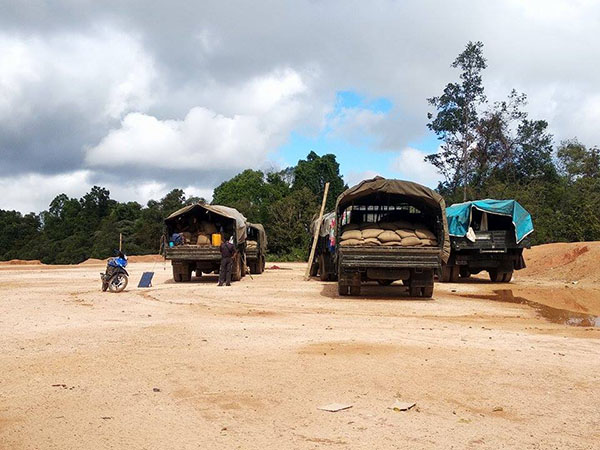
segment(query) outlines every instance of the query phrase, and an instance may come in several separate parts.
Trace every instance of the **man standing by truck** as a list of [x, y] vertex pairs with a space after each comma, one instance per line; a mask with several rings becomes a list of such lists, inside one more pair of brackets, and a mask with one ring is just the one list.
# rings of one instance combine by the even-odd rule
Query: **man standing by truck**
[[219, 281], [218, 286], [223, 286], [224, 281], [227, 287], [231, 285], [231, 281], [233, 262], [233, 258], [235, 254], [235, 247], [232, 241], [234, 239], [232, 237], [227, 241], [221, 243], [220, 248], [221, 258], [221, 262], [219, 274]]

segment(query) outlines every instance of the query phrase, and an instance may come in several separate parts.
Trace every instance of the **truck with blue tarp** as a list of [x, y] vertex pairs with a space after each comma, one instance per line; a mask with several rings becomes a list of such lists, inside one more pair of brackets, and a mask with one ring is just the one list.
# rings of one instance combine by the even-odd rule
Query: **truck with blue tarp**
[[530, 247], [530, 236], [534, 229], [530, 214], [515, 200], [504, 200], [486, 199], [455, 204], [446, 208], [446, 213], [451, 244], [450, 258], [447, 263], [443, 266], [441, 280], [447, 282], [455, 282], [460, 278], [468, 278], [471, 274], [487, 271], [492, 282], [508, 282], [512, 279], [514, 270], [519, 270], [525, 267], [522, 249]]

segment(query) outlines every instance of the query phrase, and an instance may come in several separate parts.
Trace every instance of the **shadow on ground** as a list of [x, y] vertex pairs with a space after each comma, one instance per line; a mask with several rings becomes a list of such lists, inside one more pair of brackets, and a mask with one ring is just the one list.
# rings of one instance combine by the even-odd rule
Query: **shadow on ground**
[[363, 283], [361, 286], [361, 294], [358, 296], [340, 296], [338, 293], [338, 286], [337, 282], [321, 282], [323, 283], [320, 295], [326, 297], [334, 299], [367, 301], [374, 300], [392, 300], [429, 302], [436, 299], [434, 290], [434, 298], [413, 297], [409, 296], [408, 289], [399, 282], [394, 283], [388, 286], [381, 286], [376, 283]]

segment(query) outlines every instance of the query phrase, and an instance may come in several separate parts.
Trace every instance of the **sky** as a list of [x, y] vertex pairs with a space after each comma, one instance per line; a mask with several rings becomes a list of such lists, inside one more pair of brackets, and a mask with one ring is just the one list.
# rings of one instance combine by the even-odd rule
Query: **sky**
[[528, 95], [530, 118], [547, 120], [556, 142], [576, 137], [586, 145], [600, 145], [600, 2], [589, 0], [419, 1], [379, 0], [214, 1], [68, 0], [30, 0], [26, 2], [0, 0], [0, 209], [40, 212], [60, 193], [79, 198], [94, 185], [106, 186], [115, 200], [145, 203], [179, 186], [188, 194], [210, 198], [214, 187], [245, 169], [277, 170], [295, 164], [312, 150], [319, 154], [334, 153], [349, 186], [374, 175], [406, 179], [434, 187], [441, 177], [422, 158], [437, 151], [440, 142], [427, 129], [428, 97], [440, 94], [446, 83], [457, 80], [458, 73], [449, 66], [469, 41], [483, 41], [488, 65], [483, 78], [490, 101], [503, 98], [514, 88]]

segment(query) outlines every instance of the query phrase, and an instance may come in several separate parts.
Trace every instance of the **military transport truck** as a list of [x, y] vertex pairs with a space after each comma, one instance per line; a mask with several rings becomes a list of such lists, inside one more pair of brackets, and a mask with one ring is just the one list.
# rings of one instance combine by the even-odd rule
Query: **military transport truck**
[[432, 297], [434, 285], [434, 274], [439, 273], [442, 263], [447, 261], [450, 248], [444, 201], [440, 195], [427, 187], [411, 182], [377, 177], [362, 182], [344, 192], [338, 197], [336, 207], [336, 241], [335, 268], [338, 278], [339, 295], [360, 295], [362, 281], [373, 280], [384, 286], [401, 279], [412, 297]]
[[530, 247], [529, 235], [533, 232], [533, 223], [530, 215], [516, 200], [499, 200], [487, 199], [455, 204], [446, 209], [451, 245], [451, 253], [447, 264], [443, 266], [441, 281], [455, 282], [461, 277], [465, 278], [485, 270], [493, 282], [511, 282], [514, 270], [519, 270], [525, 267], [522, 249]]
[[245, 254], [247, 231], [247, 225], [245, 217], [235, 209], [223, 206], [211, 205], [200, 202], [177, 210], [164, 220], [165, 228], [164, 240], [165, 244], [164, 257], [172, 262], [174, 282], [190, 282], [193, 271], [198, 276], [211, 273], [218, 273], [220, 267], [221, 257], [219, 246], [221, 241], [232, 238], [237, 251], [233, 263], [232, 280], [239, 281], [245, 274], [246, 268]]
[[315, 253], [310, 272], [310, 276], [319, 276], [321, 281], [332, 281], [337, 279], [335, 268], [335, 210], [325, 214], [320, 222], [316, 217], [311, 225], [311, 236], [314, 236], [316, 227], [319, 231]]
[[256, 224], [248, 223], [246, 246], [246, 260], [251, 274], [262, 274], [265, 268], [267, 241], [266, 234], [264, 228], [261, 224]]

